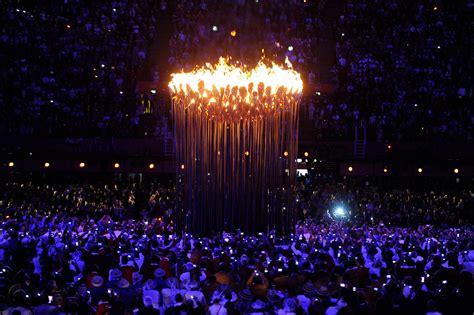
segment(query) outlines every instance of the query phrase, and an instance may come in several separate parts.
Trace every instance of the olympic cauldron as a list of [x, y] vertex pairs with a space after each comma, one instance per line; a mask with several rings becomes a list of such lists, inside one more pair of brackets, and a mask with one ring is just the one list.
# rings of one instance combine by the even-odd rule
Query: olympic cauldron
[[298, 114], [303, 85], [300, 74], [294, 70], [287, 59], [285, 67], [274, 64], [268, 65], [261, 61], [252, 69], [221, 57], [216, 65], [207, 64], [192, 71], [172, 74], [169, 88], [171, 93], [176, 151], [176, 208], [174, 214], [174, 221], [181, 230], [198, 235], [208, 235], [219, 232], [240, 230], [249, 233], [274, 231], [278, 234], [287, 234], [294, 224], [294, 197], [298, 140]]

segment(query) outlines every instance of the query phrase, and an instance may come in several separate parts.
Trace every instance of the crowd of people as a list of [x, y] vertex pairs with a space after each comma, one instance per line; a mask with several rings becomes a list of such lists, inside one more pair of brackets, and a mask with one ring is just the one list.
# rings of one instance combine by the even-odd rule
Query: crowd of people
[[352, 223], [361, 224], [369, 224], [381, 221], [397, 226], [405, 226], [413, 224], [431, 224], [449, 226], [462, 226], [471, 224], [474, 220], [474, 215], [471, 210], [474, 206], [474, 192], [472, 184], [454, 183], [450, 181], [446, 182], [429, 179], [420, 179], [416, 180], [399, 178], [370, 178], [348, 177], [343, 180], [331, 176], [325, 177], [316, 177], [308, 176], [299, 181], [297, 198], [300, 211], [307, 215], [320, 221], [327, 218], [327, 210], [341, 207], [350, 211], [350, 218]]
[[[295, 194], [295, 225], [290, 235], [278, 235], [273, 230], [248, 236], [245, 230], [225, 231], [206, 237], [196, 237], [173, 222], [176, 192], [174, 183], [141, 175], [133, 176], [67, 178], [56, 175], [0, 174], [0, 313], [5, 314], [211, 314], [215, 315], [392, 314], [473, 314], [474, 232], [474, 188], [469, 179], [380, 179], [369, 177], [342, 177], [311, 173], [298, 179]], [[141, 79], [165, 85], [168, 78], [163, 69], [157, 69], [150, 52], [157, 39], [169, 38], [169, 59], [163, 59], [171, 70], [188, 70], [227, 55], [252, 66], [264, 56], [281, 64], [287, 57], [303, 77], [305, 88], [301, 109], [301, 126], [319, 140], [353, 140], [355, 127], [365, 130], [369, 141], [473, 141], [474, 116], [472, 108], [472, 1], [350, 1], [192, 0], [174, 1], [120, 0], [92, 1], [66, 0], [62, 2], [8, 0], [1, 3], [0, 61], [3, 70], [0, 74], [0, 136], [28, 136], [73, 138], [92, 137], [169, 137], [172, 129], [169, 95], [158, 88], [142, 94], [137, 88]], [[172, 20], [171, 34], [164, 34], [163, 22]], [[327, 74], [322, 73], [330, 55], [334, 60]], [[337, 12], [337, 19], [328, 19], [328, 11]], [[329, 84], [333, 91], [320, 90]]]
[[[326, 6], [337, 6], [338, 18], [331, 20], [323, 3], [297, 0], [283, 1], [213, 1], [191, 0], [177, 2], [119, 1], [85, 3], [78, 1], [55, 4], [24, 1], [7, 1], [2, 4], [1, 56], [5, 71], [1, 75], [0, 109], [6, 118], [0, 129], [1, 134], [17, 135], [142, 137], [166, 135], [171, 129], [168, 93], [161, 90], [141, 94], [137, 92], [137, 82], [141, 77], [158, 82], [164, 87], [168, 76], [159, 69], [151, 68], [149, 50], [162, 30], [160, 26], [161, 16], [168, 16], [172, 21], [172, 30], [169, 36], [169, 70], [191, 69], [197, 64], [216, 61], [219, 56], [229, 56], [252, 65], [263, 56], [280, 63], [287, 57], [304, 77], [305, 93], [302, 103], [302, 123], [320, 139], [353, 140], [355, 126], [367, 129], [368, 140], [406, 141], [417, 140], [450, 141], [471, 141], [474, 116], [469, 105], [472, 101], [472, 36], [470, 19], [473, 7], [469, 1], [453, 4], [446, 1], [424, 1], [406, 2], [399, 0], [389, 2], [347, 1]], [[334, 91], [320, 93], [321, 84], [334, 85]], [[328, 62], [333, 64], [332, 72], [324, 70]]]
[[157, 21], [162, 10], [158, 2], [115, 0], [97, 2], [67, 1], [63, 3], [28, 1], [2, 1], [0, 18], [1, 26], [0, 42], [2, 47], [0, 51], [2, 70], [0, 77], [0, 110], [4, 118], [0, 128], [0, 134], [5, 135], [66, 137], [105, 136], [142, 136], [147, 115], [150, 111], [150, 98], [158, 97], [154, 95], [145, 96], [137, 93], [136, 86], [139, 77], [151, 70], [145, 68], [148, 51], [157, 33]]
[[[335, 24], [337, 64], [334, 69], [338, 87], [335, 96], [335, 103], [328, 103], [315, 111], [324, 111], [325, 118], [330, 122], [327, 127], [328, 133], [334, 124], [343, 124], [361, 120], [367, 125], [371, 139], [384, 140], [413, 140], [472, 141], [474, 116], [471, 106], [473, 82], [472, 46], [474, 40], [471, 35], [472, 25], [470, 17], [473, 11], [473, 4], [469, 1], [454, 3], [447, 1], [417, 1], [409, 2], [396, 0], [387, 2], [381, 1], [349, 1], [345, 2], [342, 12]], [[316, 114], [319, 123], [324, 125], [324, 121]], [[333, 106], [333, 110], [328, 109], [329, 104]]]
[[[0, 309], [11, 314], [53, 314], [68, 313], [91, 314], [379, 314], [472, 314], [474, 251], [471, 211], [473, 196], [472, 186], [468, 183], [459, 183], [460, 187], [448, 190], [438, 182], [424, 189], [412, 190], [397, 183], [382, 185], [371, 178], [355, 179], [309, 176], [300, 178], [297, 199], [300, 220], [291, 235], [283, 236], [268, 234], [247, 235], [240, 231], [229, 231], [197, 239], [190, 234], [176, 232], [173, 223], [174, 188], [172, 184], [162, 184], [148, 178], [117, 178], [112, 181], [85, 179], [79, 180], [39, 179], [11, 177], [2, 182], [0, 189], [0, 210], [2, 215], [0, 235]], [[337, 199], [348, 212], [338, 218], [330, 214]]]

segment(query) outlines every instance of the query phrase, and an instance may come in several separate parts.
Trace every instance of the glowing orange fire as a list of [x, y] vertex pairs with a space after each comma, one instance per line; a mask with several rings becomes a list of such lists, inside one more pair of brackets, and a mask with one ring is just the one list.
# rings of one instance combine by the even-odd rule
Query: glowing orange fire
[[208, 113], [213, 110], [228, 112], [235, 111], [242, 113], [255, 106], [254, 110], [273, 110], [284, 106], [287, 102], [286, 98], [298, 97], [302, 93], [303, 86], [301, 75], [293, 69], [291, 63], [286, 59], [286, 68], [272, 63], [271, 68], [260, 61], [255, 68], [248, 70], [245, 65], [239, 66], [230, 64], [230, 60], [221, 57], [216, 65], [207, 64], [188, 73], [183, 72], [173, 74], [169, 86], [171, 93], [178, 98], [186, 99], [185, 103], [192, 105], [196, 104], [197, 108]]

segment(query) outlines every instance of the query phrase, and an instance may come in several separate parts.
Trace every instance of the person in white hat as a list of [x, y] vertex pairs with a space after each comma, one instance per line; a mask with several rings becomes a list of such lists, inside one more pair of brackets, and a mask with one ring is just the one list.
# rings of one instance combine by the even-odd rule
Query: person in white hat
[[133, 305], [136, 301], [136, 292], [130, 286], [130, 285], [129, 281], [124, 278], [123, 278], [117, 282], [117, 289], [116, 291], [119, 297], [125, 308], [127, 308]]
[[192, 280], [186, 283], [185, 284], [186, 292], [184, 297], [186, 301], [196, 301], [200, 303], [201, 305], [205, 306], [206, 302], [204, 294], [200, 291], [199, 290], [199, 285], [197, 281], [196, 280]]
[[[284, 300], [282, 309], [277, 310], [276, 314], [279, 315], [295, 315], [297, 314], [298, 304], [298, 300], [297, 300], [294, 298], [288, 298]], [[298, 314], [300, 313], [299, 311]]]
[[266, 315], [267, 313], [266, 309], [267, 305], [262, 300], [258, 299], [252, 303], [251, 306], [250, 310], [248, 314], [251, 315]]
[[154, 281], [150, 279], [149, 280], [148, 279], [143, 287], [143, 295], [144, 299], [147, 295], [151, 300], [153, 305], [153, 308], [158, 309], [159, 307], [162, 302], [161, 296], [158, 290], [156, 290], [156, 285]]
[[195, 265], [190, 262], [189, 262], [184, 265], [185, 271], [181, 274], [179, 278], [182, 283], [189, 281], [194, 278], [195, 279], [199, 279], [199, 281], [204, 281], [207, 277], [204, 271], [198, 269], [196, 265]]
[[117, 288], [117, 283], [122, 277], [122, 273], [119, 269], [115, 268], [112, 268], [109, 272], [109, 276], [108, 281], [106, 285], [106, 287], [114, 289]]
[[155, 278], [154, 280], [155, 284], [157, 290], [161, 291], [164, 287], [165, 288], [169, 287], [167, 282], [166, 282], [164, 278], [166, 274], [166, 272], [165, 270], [161, 268], [157, 268], [153, 273]]
[[136, 289], [139, 288], [141, 288], [143, 284], [143, 275], [138, 272], [134, 272], [132, 275], [132, 281], [131, 286]]
[[90, 292], [93, 303], [97, 303], [101, 297], [106, 291], [107, 290], [103, 287], [104, 281], [104, 280], [100, 275], [96, 275], [92, 277], [91, 281], [91, 285]]

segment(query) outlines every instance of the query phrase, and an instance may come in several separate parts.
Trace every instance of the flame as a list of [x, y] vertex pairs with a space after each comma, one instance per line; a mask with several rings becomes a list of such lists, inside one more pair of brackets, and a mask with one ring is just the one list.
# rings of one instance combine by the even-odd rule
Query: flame
[[246, 105], [253, 107], [257, 105], [256, 110], [273, 109], [283, 106], [285, 97], [296, 97], [300, 95], [303, 88], [303, 84], [300, 73], [296, 72], [287, 58], [285, 62], [285, 67], [273, 63], [270, 67], [260, 61], [255, 68], [249, 70], [245, 65], [237, 66], [229, 63], [230, 59], [221, 57], [216, 65], [207, 64], [188, 73], [183, 72], [172, 74], [169, 86], [171, 93], [180, 97], [190, 98], [196, 102], [208, 107], [212, 104], [227, 108], [229, 106], [235, 111]]

